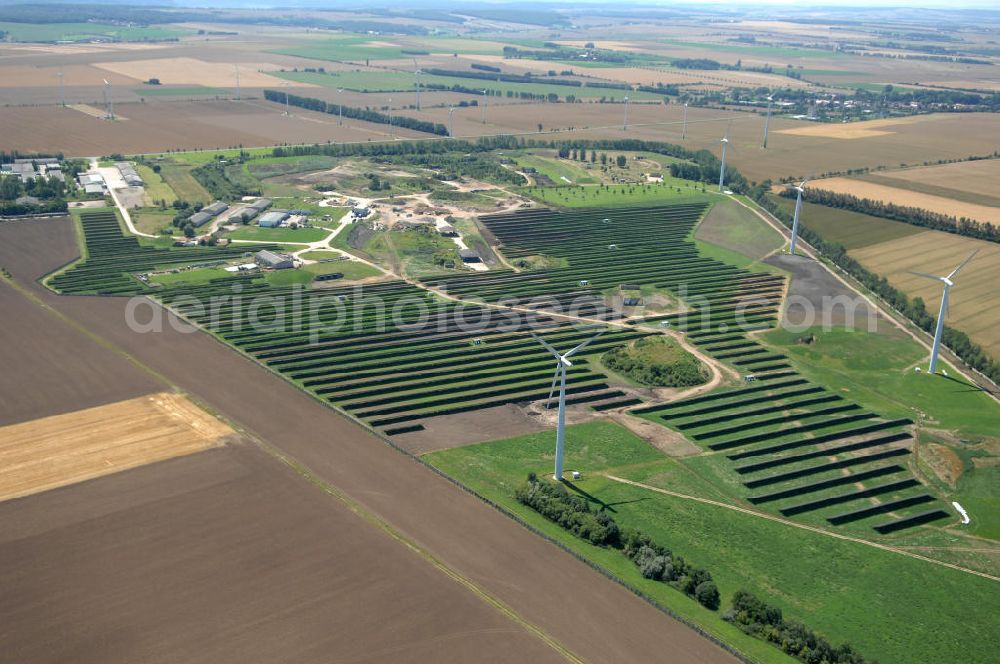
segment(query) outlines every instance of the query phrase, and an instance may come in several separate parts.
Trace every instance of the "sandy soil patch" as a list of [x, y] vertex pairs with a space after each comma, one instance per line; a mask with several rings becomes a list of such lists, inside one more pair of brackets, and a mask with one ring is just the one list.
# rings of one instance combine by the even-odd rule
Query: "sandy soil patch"
[[467, 414], [433, 417], [421, 420], [425, 430], [391, 437], [393, 442], [415, 454], [422, 454], [434, 451], [516, 436], [545, 430], [545, 426], [531, 417], [521, 408], [512, 404], [477, 411], [473, 414]]
[[775, 132], [788, 135], [851, 140], [885, 135], [896, 133], [890, 128], [902, 125], [914, 124], [936, 119], [938, 116], [911, 116], [906, 118], [873, 120], [861, 122], [812, 124], [805, 126], [787, 129], [780, 129]]
[[955, 487], [964, 470], [964, 465], [960, 457], [952, 450], [946, 446], [934, 443], [929, 443], [921, 449], [922, 458], [932, 469], [939, 478], [953, 488]]
[[668, 456], [681, 457], [695, 455], [702, 452], [701, 448], [689, 441], [681, 434], [668, 428], [627, 413], [615, 413], [610, 415], [611, 419], [627, 428], [632, 432], [645, 440]]
[[810, 188], [821, 189], [868, 199], [885, 201], [899, 205], [920, 208], [947, 215], [958, 217], [964, 217], [996, 224], [1000, 222], [1000, 208], [965, 202], [943, 197], [864, 181], [851, 178], [838, 177], [811, 182], [806, 186]]
[[234, 433], [231, 428], [201, 410], [183, 396], [169, 393], [160, 393], [130, 400], [7, 426], [0, 428], [0, 501], [23, 496], [162, 460], [195, 452], [216, 445]]
[[[236, 87], [234, 63], [213, 62], [187, 57], [168, 58], [105, 62], [93, 64], [98, 68], [142, 81], [157, 77], [163, 85], [200, 85], [208, 87]], [[259, 87], [272, 87], [283, 84], [284, 80], [263, 72], [281, 69], [278, 65], [258, 62], [239, 62], [240, 84], [243, 88]], [[316, 87], [310, 84], [295, 83], [295, 87]]]
[[86, 104], [70, 104], [66, 107], [92, 117], [99, 118], [104, 118], [106, 113], [105, 109], [98, 108], [94, 106]]

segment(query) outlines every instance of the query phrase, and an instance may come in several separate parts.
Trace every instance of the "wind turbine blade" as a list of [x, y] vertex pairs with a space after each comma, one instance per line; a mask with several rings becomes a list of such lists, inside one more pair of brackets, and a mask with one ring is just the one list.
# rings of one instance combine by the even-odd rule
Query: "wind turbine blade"
[[560, 371], [562, 368], [560, 364], [557, 364], [557, 366], [546, 402], [546, 409], [550, 408], [550, 403], [558, 380], [560, 375]]
[[558, 351], [547, 342], [533, 332], [530, 332], [530, 335], [544, 347], [553, 355], [558, 359], [562, 357]]
[[977, 249], [970, 254], [963, 262], [950, 273], [947, 277], [949, 279], [953, 278], [957, 273], [975, 257], [979, 250]]
[[575, 347], [568, 352], [563, 356], [565, 359], [569, 357], [581, 350], [604, 334], [607, 330], [602, 330], [598, 334]]
[[908, 273], [913, 275], [927, 278], [932, 279], [938, 281], [942, 281], [942, 278], [939, 276], [921, 272], [912, 271], [908, 271]]

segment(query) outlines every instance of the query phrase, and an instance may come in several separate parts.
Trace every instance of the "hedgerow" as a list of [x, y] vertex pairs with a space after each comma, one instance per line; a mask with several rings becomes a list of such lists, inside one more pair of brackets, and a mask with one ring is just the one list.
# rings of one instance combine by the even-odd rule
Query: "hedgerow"
[[719, 608], [720, 594], [708, 570], [693, 566], [667, 548], [655, 543], [650, 536], [637, 529], [620, 527], [608, 513], [602, 510], [592, 510], [586, 498], [571, 495], [562, 484], [540, 481], [533, 472], [525, 482], [515, 490], [515, 499], [579, 537], [597, 546], [609, 547], [622, 551], [638, 568], [644, 578], [664, 582], [680, 590], [711, 610]]

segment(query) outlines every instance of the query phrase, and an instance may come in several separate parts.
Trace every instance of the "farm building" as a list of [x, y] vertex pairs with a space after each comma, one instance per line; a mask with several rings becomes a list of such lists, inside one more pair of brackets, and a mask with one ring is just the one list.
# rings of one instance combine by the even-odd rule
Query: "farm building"
[[255, 255], [255, 260], [256, 264], [263, 268], [280, 269], [286, 269], [294, 267], [293, 259], [287, 255], [274, 252], [267, 250], [262, 250]]
[[79, 185], [88, 193], [105, 193], [107, 190], [106, 184], [103, 177], [99, 174], [95, 173], [85, 173], [77, 176]]
[[210, 221], [213, 217], [212, 215], [207, 213], [203, 211], [199, 211], [192, 215], [189, 219], [190, 223], [196, 228], [201, 226]]
[[481, 258], [477, 252], [471, 249], [460, 249], [458, 253], [462, 261], [466, 263], [476, 263], [481, 262]]
[[255, 211], [255, 214], [259, 214], [271, 207], [272, 203], [271, 199], [261, 198], [248, 206]]
[[143, 186], [143, 181], [133, 166], [133, 165], [127, 162], [117, 162], [115, 165], [127, 185], [132, 186]]
[[457, 237], [458, 233], [456, 229], [450, 224], [445, 223], [438, 226], [438, 231], [441, 236], [448, 237]]
[[288, 218], [288, 213], [283, 211], [273, 211], [265, 214], [259, 218], [258, 225], [263, 228], [275, 228], [277, 227]]
[[221, 201], [216, 201], [209, 205], [202, 208], [202, 212], [207, 213], [214, 217], [218, 215], [227, 210], [229, 206], [225, 203]]

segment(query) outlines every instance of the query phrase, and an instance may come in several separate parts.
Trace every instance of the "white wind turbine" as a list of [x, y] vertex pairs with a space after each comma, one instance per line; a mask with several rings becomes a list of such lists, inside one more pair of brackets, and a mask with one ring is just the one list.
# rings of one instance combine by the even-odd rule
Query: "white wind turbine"
[[792, 230], [791, 236], [789, 253], [793, 255], [795, 254], [798, 236], [799, 220], [802, 201], [802, 197], [804, 192], [804, 187], [808, 180], [808, 178], [792, 188], [797, 192], [796, 203], [794, 210]]
[[419, 111], [421, 110], [420, 94], [421, 90], [420, 77], [422, 73], [423, 73], [419, 67], [415, 58], [412, 58], [414, 66], [415, 83], [416, 93], [416, 110]]
[[723, 193], [724, 189], [725, 170], [727, 146], [729, 142], [728, 135], [728, 130], [726, 134], [720, 141], [722, 145], [721, 161], [719, 181], [719, 191]]
[[945, 277], [919, 272], [910, 272], [912, 274], [942, 282], [944, 285], [942, 298], [936, 325], [928, 373], [933, 374], [935, 373], [945, 318], [948, 311], [949, 294], [950, 288], [954, 286], [954, 278], [962, 268], [969, 263], [978, 252], [977, 249], [963, 261], [950, 273]]
[[773, 100], [773, 96], [769, 95], [767, 98], [767, 109], [764, 127], [762, 147], [763, 149], [767, 148], [768, 137], [769, 127], [769, 122], [771, 117], [771, 113]]
[[548, 398], [546, 402], [546, 408], [551, 399], [558, 380], [560, 384], [557, 427], [556, 447], [553, 479], [561, 482], [563, 478], [563, 466], [565, 435], [566, 378], [566, 370], [573, 364], [567, 359], [581, 350], [601, 336], [606, 331], [601, 332], [575, 347], [564, 354], [560, 354], [554, 347], [532, 332], [531, 336], [549, 351], [557, 360], [557, 366]]
[[111, 84], [107, 79], [103, 79], [104, 85], [104, 97], [106, 108], [106, 114], [105, 119], [113, 120], [115, 119], [113, 105], [113, 99], [111, 93]]

